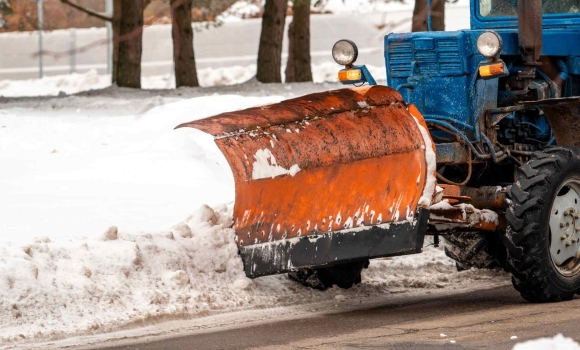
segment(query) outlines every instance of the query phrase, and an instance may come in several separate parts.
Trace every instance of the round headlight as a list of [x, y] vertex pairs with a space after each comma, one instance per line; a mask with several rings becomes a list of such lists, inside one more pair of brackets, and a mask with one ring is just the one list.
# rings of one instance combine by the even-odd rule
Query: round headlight
[[487, 31], [482, 33], [477, 40], [477, 48], [480, 54], [488, 58], [492, 58], [497, 56], [501, 51], [503, 43], [501, 37], [496, 33], [492, 31]]
[[356, 61], [358, 55], [358, 51], [357, 47], [354, 42], [344, 39], [336, 42], [333, 47], [332, 51], [332, 55], [334, 59], [338, 64], [343, 65], [350, 65]]

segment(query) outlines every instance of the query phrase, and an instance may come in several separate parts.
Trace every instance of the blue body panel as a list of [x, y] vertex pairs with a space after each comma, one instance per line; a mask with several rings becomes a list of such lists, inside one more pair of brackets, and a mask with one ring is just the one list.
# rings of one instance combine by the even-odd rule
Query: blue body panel
[[407, 102], [415, 104], [427, 119], [454, 120], [459, 128], [474, 140], [478, 140], [477, 130], [479, 117], [485, 108], [496, 108], [497, 86], [497, 79], [487, 80], [477, 79], [479, 64], [486, 59], [478, 53], [475, 44], [481, 31], [466, 30], [451, 32], [431, 32], [392, 34], [385, 37], [385, 55], [387, 70], [387, 81], [389, 86], [398, 88]]
[[[519, 67], [512, 67], [512, 62], [517, 60], [521, 54], [518, 42], [518, 23], [516, 17], [504, 17], [486, 18], [478, 15], [479, 0], [473, 0], [471, 12], [471, 29], [451, 32], [425, 32], [394, 34], [386, 35], [384, 43], [388, 85], [398, 89], [409, 103], [414, 103], [427, 119], [450, 124], [463, 133], [472, 141], [481, 141], [480, 129], [482, 125], [482, 117], [486, 110], [497, 107], [498, 101], [498, 79], [484, 80], [478, 76], [479, 65], [489, 60], [479, 54], [476, 45], [477, 39], [484, 30], [495, 30], [503, 39], [503, 48], [500, 56], [515, 73]], [[570, 75], [580, 75], [580, 13], [565, 15], [544, 15], [543, 46], [542, 55], [554, 58], [561, 58], [567, 67]], [[568, 88], [564, 90], [564, 96], [570, 96], [572, 90]], [[568, 78], [567, 87], [571, 84]]]
[[[471, 5], [471, 29], [488, 30], [495, 30], [505, 28], [518, 29], [518, 24], [517, 17], [492, 17], [494, 18], [480, 16], [479, 4], [479, 0], [472, 0]], [[563, 14], [555, 15], [557, 14], [544, 15], [543, 20], [543, 28], [547, 29], [552, 28], [578, 28], [580, 25], [580, 14], [577, 13], [573, 14]]]

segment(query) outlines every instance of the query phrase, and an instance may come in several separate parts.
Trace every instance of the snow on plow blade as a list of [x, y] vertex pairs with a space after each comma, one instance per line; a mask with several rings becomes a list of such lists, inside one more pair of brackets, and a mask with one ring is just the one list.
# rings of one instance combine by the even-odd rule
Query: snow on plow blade
[[414, 106], [407, 106], [398, 92], [388, 87], [374, 86], [370, 87], [336, 90], [313, 94], [275, 104], [223, 114], [177, 126], [196, 128], [215, 136], [217, 144], [227, 159], [234, 175], [236, 196], [234, 209], [235, 229], [246, 275], [250, 277], [279, 273], [306, 267], [318, 267], [354, 260], [414, 253], [421, 251], [429, 211], [420, 208], [429, 207], [435, 184], [433, 175], [435, 163], [433, 146], [422, 117]]

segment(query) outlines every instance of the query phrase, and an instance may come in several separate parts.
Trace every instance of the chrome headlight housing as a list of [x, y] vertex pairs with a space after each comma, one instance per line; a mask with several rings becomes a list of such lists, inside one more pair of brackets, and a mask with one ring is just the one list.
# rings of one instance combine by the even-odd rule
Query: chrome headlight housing
[[486, 31], [481, 34], [477, 40], [477, 48], [480, 54], [488, 58], [494, 58], [498, 56], [502, 50], [503, 44], [501, 37], [497, 33], [493, 31]]
[[358, 49], [355, 43], [347, 39], [343, 39], [336, 42], [332, 49], [332, 54], [333, 58], [338, 64], [348, 66], [353, 64], [356, 60], [358, 56]]

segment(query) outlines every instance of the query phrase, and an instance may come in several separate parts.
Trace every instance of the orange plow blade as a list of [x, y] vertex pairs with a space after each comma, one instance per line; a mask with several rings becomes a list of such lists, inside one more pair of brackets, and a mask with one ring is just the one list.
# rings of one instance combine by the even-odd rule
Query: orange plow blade
[[235, 230], [246, 273], [250, 277], [284, 272], [300, 268], [323, 266], [347, 261], [420, 252], [427, 223], [428, 211], [421, 209], [429, 206], [434, 189], [434, 149], [422, 116], [413, 106], [407, 106], [398, 92], [388, 87], [375, 86], [369, 87], [337, 90], [309, 95], [275, 104], [228, 113], [184, 124], [178, 127], [192, 127], [214, 135], [218, 146], [226, 157], [233, 172], [236, 188], [236, 197], [234, 209]]

